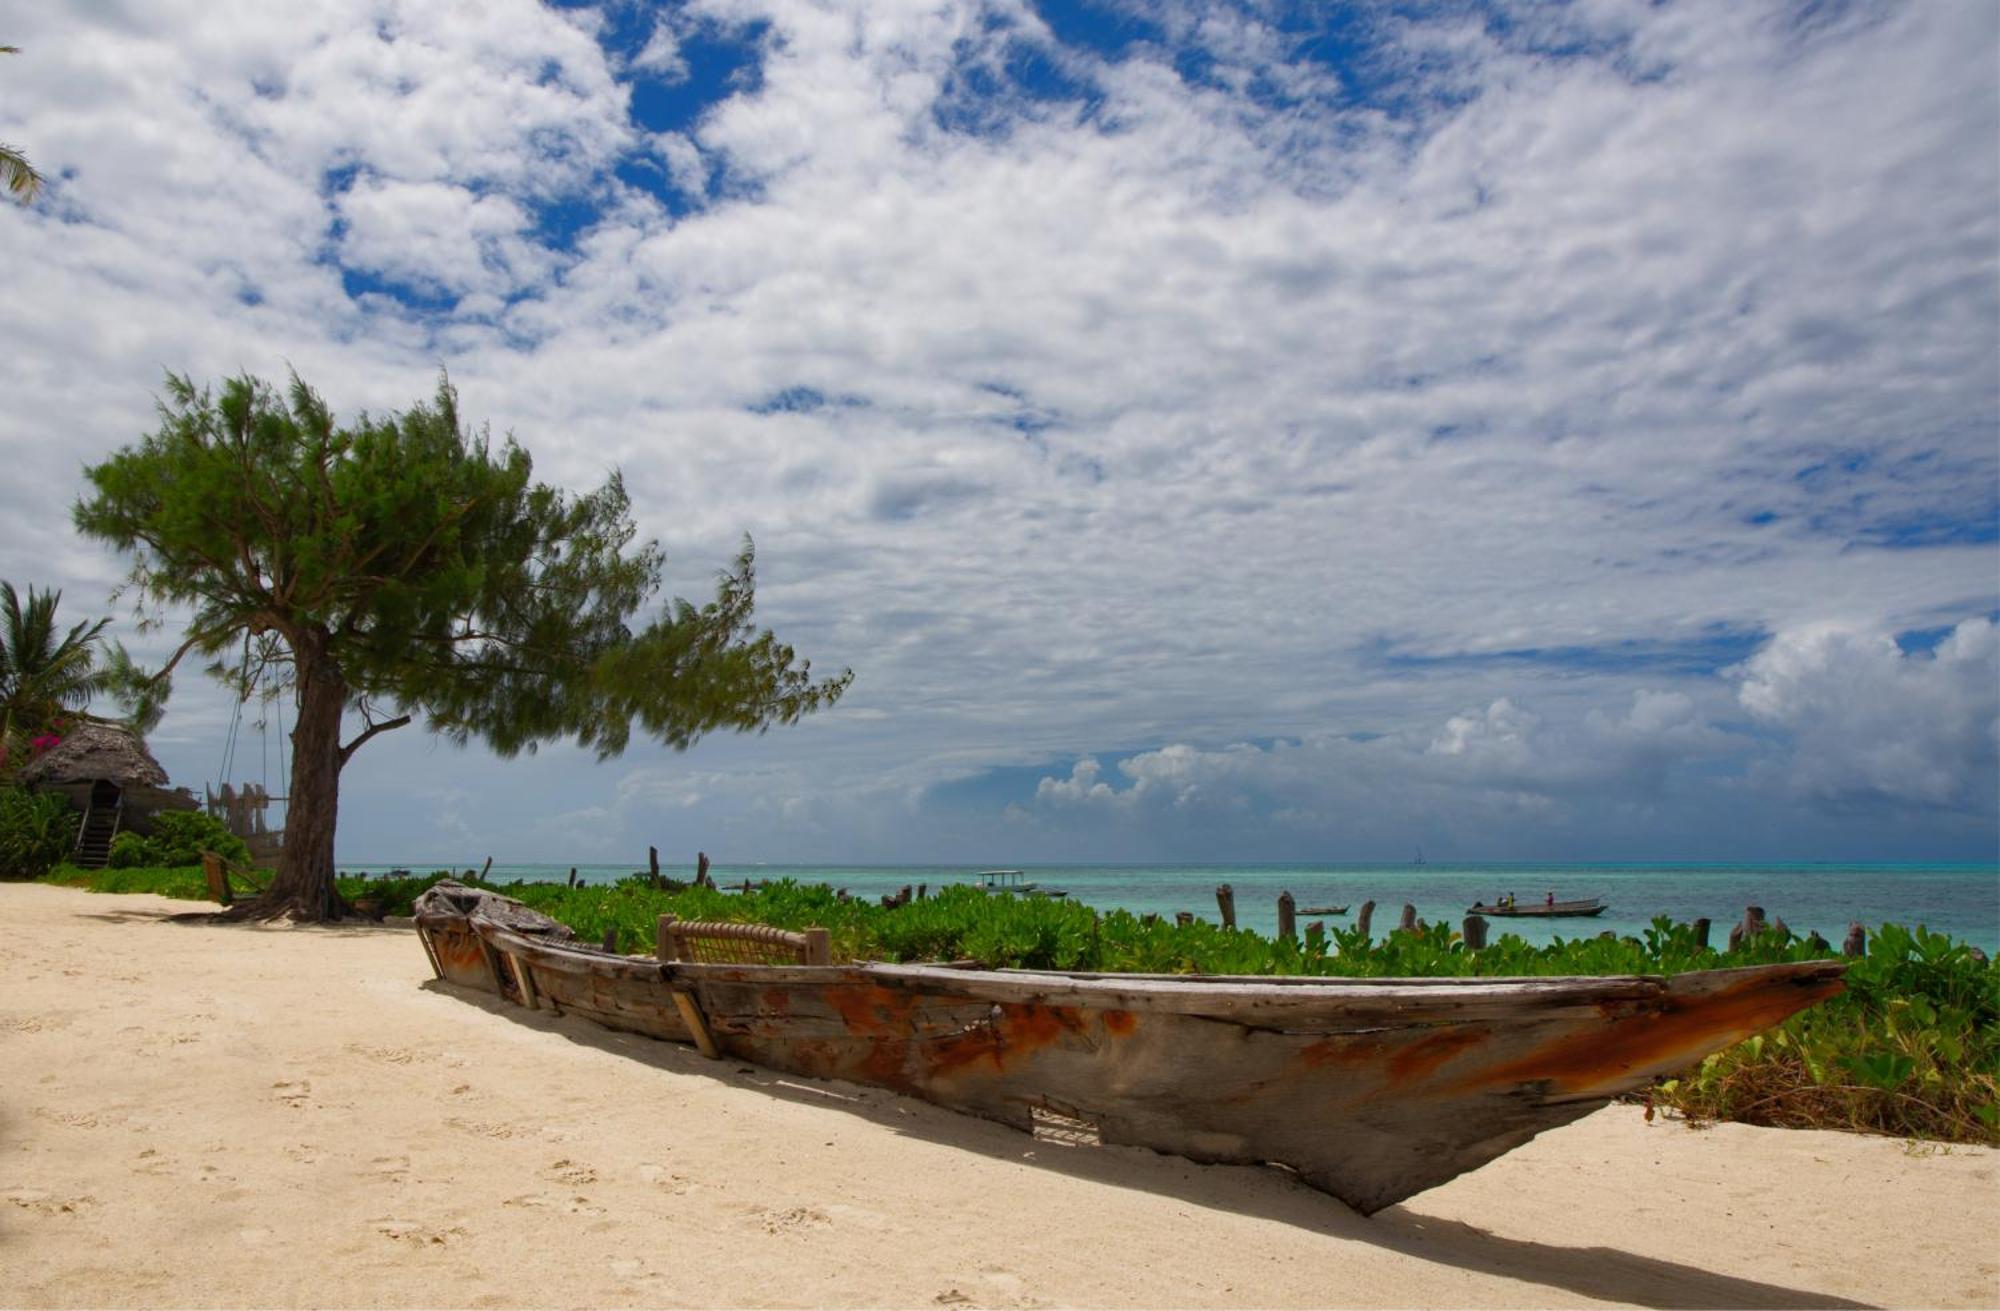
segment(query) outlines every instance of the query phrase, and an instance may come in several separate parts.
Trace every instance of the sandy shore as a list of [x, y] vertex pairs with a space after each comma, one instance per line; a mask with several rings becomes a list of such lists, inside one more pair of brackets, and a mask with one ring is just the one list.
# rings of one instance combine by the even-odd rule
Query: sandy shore
[[1060, 1146], [877, 1091], [802, 1081], [462, 995], [436, 984], [408, 928], [281, 929], [173, 923], [166, 916], [199, 906], [30, 885], [0, 888], [0, 1303], [23, 1306], [816, 1305], [979, 1306], [1985, 1306], [2000, 1304], [2000, 1181], [1993, 1152], [1911, 1150], [1898, 1141], [1728, 1126], [1698, 1132], [1615, 1106], [1367, 1221], [1272, 1170], [1204, 1167], [1140, 1150]]

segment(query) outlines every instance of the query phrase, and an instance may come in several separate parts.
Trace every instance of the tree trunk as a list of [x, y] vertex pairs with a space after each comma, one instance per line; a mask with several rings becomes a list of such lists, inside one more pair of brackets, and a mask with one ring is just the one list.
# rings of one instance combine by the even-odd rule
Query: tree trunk
[[274, 880], [266, 892], [242, 908], [247, 917], [266, 919], [284, 917], [313, 922], [337, 920], [349, 911], [335, 887], [334, 847], [342, 757], [339, 735], [348, 689], [341, 671], [326, 655], [327, 634], [315, 632], [305, 635], [295, 651], [298, 701], [284, 843]]

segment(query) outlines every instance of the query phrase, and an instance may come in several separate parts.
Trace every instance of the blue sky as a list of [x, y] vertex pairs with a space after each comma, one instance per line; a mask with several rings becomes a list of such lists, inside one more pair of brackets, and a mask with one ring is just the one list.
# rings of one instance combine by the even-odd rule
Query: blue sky
[[[68, 527], [80, 466], [148, 430], [161, 372], [304, 374], [344, 413], [410, 404], [448, 367], [467, 411], [520, 438], [545, 477], [581, 488], [622, 469], [643, 529], [668, 548], [672, 591], [699, 596], [746, 530], [760, 546], [760, 616], [822, 666], [857, 671], [847, 700], [801, 727], [599, 763], [561, 743], [510, 763], [408, 730], [373, 742], [346, 776], [343, 859], [623, 861], [646, 847], [765, 861], [1311, 859], [1808, 858], [1994, 858], [2000, 843], [2000, 13], [1984, 3], [1294, 5], [493, 1], [467, 13], [396, 0], [322, 0], [307, 8], [166, 1], [39, 7], [10, 19], [0, 126], [53, 180], [40, 203], [0, 210], [13, 287], [0, 304], [0, 352], [15, 401], [0, 434], [0, 577], [64, 588], [66, 609], [107, 613], [142, 651], [168, 642], [111, 604], [120, 564]], [[225, 696], [185, 678], [154, 745], [179, 782], [214, 781], [231, 717]]]

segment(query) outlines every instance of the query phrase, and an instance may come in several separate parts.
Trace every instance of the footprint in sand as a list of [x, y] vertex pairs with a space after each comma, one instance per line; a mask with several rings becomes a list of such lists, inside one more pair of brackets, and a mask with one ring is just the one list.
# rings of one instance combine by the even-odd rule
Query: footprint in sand
[[347, 1051], [377, 1062], [404, 1066], [436, 1059], [433, 1055], [406, 1048], [380, 1047], [356, 1043], [346, 1044]]
[[135, 1173], [157, 1176], [167, 1175], [174, 1172], [174, 1163], [157, 1150], [149, 1148], [139, 1153], [133, 1168]]
[[463, 1226], [435, 1227], [420, 1221], [396, 1218], [379, 1218], [368, 1222], [377, 1233], [393, 1241], [420, 1248], [446, 1247], [470, 1235]]
[[564, 1196], [548, 1193], [530, 1193], [503, 1200], [502, 1205], [531, 1210], [561, 1211], [571, 1215], [600, 1216], [608, 1213], [606, 1208], [593, 1202], [587, 1196], [579, 1195]]
[[771, 1212], [760, 1206], [749, 1207], [751, 1215], [761, 1217], [764, 1232], [774, 1235], [792, 1233], [831, 1224], [831, 1217], [824, 1211], [816, 1207], [797, 1206], [776, 1212]]
[[556, 1161], [538, 1172], [540, 1178], [573, 1187], [597, 1183], [598, 1175], [594, 1168], [564, 1158]]
[[311, 1089], [309, 1082], [301, 1081], [281, 1081], [273, 1084], [272, 1089], [278, 1100], [294, 1109], [302, 1109], [307, 1105], [310, 1097]]
[[45, 1191], [32, 1189], [14, 1189], [0, 1195], [13, 1205], [31, 1213], [47, 1217], [76, 1216], [97, 1206], [96, 1198], [87, 1195], [58, 1196]]
[[697, 1185], [685, 1176], [671, 1171], [659, 1164], [645, 1163], [638, 1166], [638, 1173], [641, 1180], [675, 1196], [685, 1195], [694, 1190]]
[[74, 1111], [58, 1111], [47, 1108], [36, 1108], [33, 1114], [39, 1119], [69, 1128], [88, 1129], [103, 1127], [108, 1121], [95, 1113]]
[[407, 1155], [374, 1157], [363, 1173], [368, 1176], [389, 1184], [401, 1184], [406, 1182], [411, 1166], [411, 1160]]

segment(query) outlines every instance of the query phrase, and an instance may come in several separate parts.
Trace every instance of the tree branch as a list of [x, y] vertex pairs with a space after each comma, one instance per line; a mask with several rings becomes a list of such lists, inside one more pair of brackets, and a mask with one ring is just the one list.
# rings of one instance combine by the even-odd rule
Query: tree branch
[[364, 731], [351, 742], [340, 748], [340, 762], [343, 767], [347, 761], [359, 748], [376, 735], [407, 725], [413, 720], [408, 713], [392, 719], [370, 724]]

